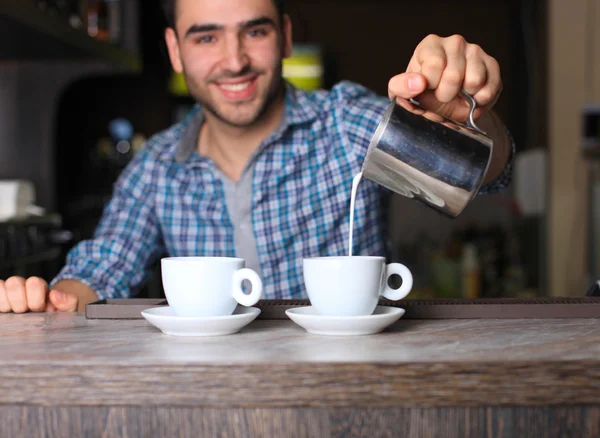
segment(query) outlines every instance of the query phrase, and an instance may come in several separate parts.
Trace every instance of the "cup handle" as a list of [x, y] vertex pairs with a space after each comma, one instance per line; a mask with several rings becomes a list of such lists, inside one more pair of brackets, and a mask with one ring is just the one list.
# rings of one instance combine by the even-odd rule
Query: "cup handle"
[[[263, 286], [262, 281], [259, 276], [254, 270], [247, 268], [242, 268], [234, 273], [233, 280], [233, 297], [239, 304], [247, 307], [256, 304], [262, 296]], [[252, 290], [250, 294], [245, 294], [242, 289], [242, 284], [245, 279], [251, 282]]]
[[[405, 265], [398, 263], [391, 263], [386, 266], [386, 279], [384, 287], [381, 293], [381, 296], [394, 301], [402, 299], [408, 295], [412, 288], [413, 284], [413, 277], [411, 272]], [[392, 289], [388, 284], [389, 278], [395, 274], [399, 275], [402, 279], [402, 284], [400, 288], [396, 289]]]

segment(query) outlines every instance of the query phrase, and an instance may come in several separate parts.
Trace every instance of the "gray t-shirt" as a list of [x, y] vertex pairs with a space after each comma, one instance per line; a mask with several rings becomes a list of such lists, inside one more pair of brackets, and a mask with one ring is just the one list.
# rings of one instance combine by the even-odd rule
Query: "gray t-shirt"
[[[233, 181], [217, 168], [216, 171], [224, 186], [225, 200], [230, 219], [234, 227], [235, 248], [237, 257], [245, 259], [245, 266], [257, 272], [260, 277], [261, 273], [252, 223], [252, 187], [255, 157], [260, 151], [260, 147], [250, 158], [237, 183]], [[183, 163], [197, 150], [198, 138], [204, 119], [203, 111], [198, 111], [192, 117], [186, 127], [176, 153], [176, 160]]]

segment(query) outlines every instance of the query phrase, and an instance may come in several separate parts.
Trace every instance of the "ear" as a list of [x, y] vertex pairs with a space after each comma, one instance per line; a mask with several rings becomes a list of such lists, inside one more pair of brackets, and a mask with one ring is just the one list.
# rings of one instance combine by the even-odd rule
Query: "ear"
[[289, 58], [292, 53], [293, 44], [292, 31], [292, 25], [291, 20], [288, 14], [284, 14], [283, 19], [282, 27], [283, 41], [283, 58]]
[[183, 67], [181, 59], [178, 38], [176, 33], [174, 29], [169, 27], [165, 31], [165, 39], [168, 50], [171, 63], [174, 70], [178, 73], [183, 73]]

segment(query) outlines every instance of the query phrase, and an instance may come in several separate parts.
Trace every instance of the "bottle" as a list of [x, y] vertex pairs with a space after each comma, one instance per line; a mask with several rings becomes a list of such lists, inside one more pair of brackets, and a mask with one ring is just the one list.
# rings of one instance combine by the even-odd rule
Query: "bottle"
[[84, 1], [80, 0], [68, 0], [68, 19], [69, 23], [73, 28], [78, 29], [87, 29], [87, 23], [84, 19], [85, 12], [87, 11], [87, 6]]
[[507, 263], [506, 263], [503, 277], [504, 289], [504, 295], [507, 296], [517, 297], [526, 293], [525, 274], [520, 253], [520, 247], [517, 236], [514, 232], [510, 231], [506, 243]]
[[89, 0], [87, 11], [87, 29], [90, 36], [97, 39], [105, 41], [109, 39], [106, 4], [104, 0]]
[[481, 283], [480, 264], [475, 244], [471, 243], [464, 243], [461, 256], [462, 292], [463, 297], [471, 299], [481, 297]]
[[120, 0], [105, 0], [107, 17], [107, 22], [108, 38], [112, 43], [119, 44], [122, 38], [122, 16], [121, 11], [122, 5]]

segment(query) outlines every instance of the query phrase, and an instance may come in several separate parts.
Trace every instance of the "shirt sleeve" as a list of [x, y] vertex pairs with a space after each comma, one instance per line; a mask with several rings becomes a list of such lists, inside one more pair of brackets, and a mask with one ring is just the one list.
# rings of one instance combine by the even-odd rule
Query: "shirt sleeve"
[[[380, 96], [363, 86], [347, 81], [342, 81], [332, 89], [337, 108], [338, 116], [341, 120], [342, 131], [344, 135], [356, 154], [361, 163], [364, 160], [372, 137], [390, 102], [389, 98]], [[478, 194], [489, 194], [502, 191], [510, 185], [512, 178], [512, 171], [515, 152], [514, 141], [509, 131], [511, 146], [511, 154], [508, 164], [500, 175], [493, 181], [482, 186]]]
[[78, 243], [68, 252], [66, 264], [49, 286], [53, 287], [59, 281], [69, 279], [80, 281], [93, 289], [100, 299], [128, 297], [147, 280], [152, 273], [154, 263], [163, 251], [162, 239], [154, 210], [154, 203], [151, 189], [154, 161], [143, 148], [121, 173], [115, 184], [112, 198], [105, 208], [97, 228], [92, 238]]
[[502, 173], [494, 180], [489, 183], [482, 186], [477, 194], [490, 194], [502, 192], [504, 190], [510, 185], [512, 181], [513, 171], [513, 166], [516, 153], [516, 148], [514, 140], [510, 132], [507, 130], [508, 135], [510, 140], [511, 149], [509, 159], [507, 164]]

